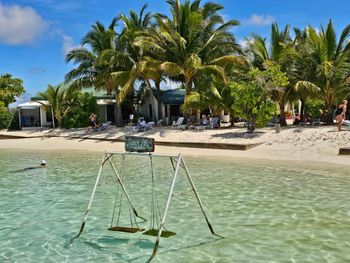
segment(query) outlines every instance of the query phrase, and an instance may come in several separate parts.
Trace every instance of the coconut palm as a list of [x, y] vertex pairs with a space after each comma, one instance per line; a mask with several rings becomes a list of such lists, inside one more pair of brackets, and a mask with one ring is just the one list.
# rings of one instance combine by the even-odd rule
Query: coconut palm
[[[150, 80], [154, 80], [160, 83], [161, 79], [161, 75], [157, 69], [154, 62], [148, 59], [147, 58], [143, 49], [138, 46], [134, 45], [134, 43], [136, 36], [148, 28], [151, 24], [152, 15], [150, 12], [144, 13], [147, 6], [145, 4], [137, 15], [134, 11], [130, 11], [129, 16], [123, 14], [118, 17], [118, 21], [122, 21], [122, 28], [121, 33], [116, 40], [114, 47], [104, 51], [101, 57], [101, 61], [110, 64], [116, 63], [120, 66], [112, 72], [111, 76], [115, 83], [117, 83], [121, 88], [118, 98], [119, 101], [123, 101], [128, 93], [129, 94], [134, 87], [135, 83], [139, 81], [145, 83], [149, 90], [152, 98], [153, 96], [153, 92], [151, 86]], [[153, 116], [157, 116], [154, 112], [153, 108]]]
[[332, 108], [337, 102], [350, 94], [350, 87], [347, 78], [350, 73], [350, 44], [349, 40], [350, 32], [350, 25], [347, 25], [342, 32], [338, 42], [332, 20], [330, 20], [325, 30], [322, 26], [320, 32], [316, 32], [316, 30], [310, 26], [307, 28], [308, 38], [308, 45], [310, 49], [309, 55], [316, 63], [315, 68], [311, 68], [312, 72], [302, 80], [297, 83], [297, 87], [300, 87], [318, 90], [318, 96], [324, 100], [327, 107], [328, 116], [327, 121], [328, 123], [332, 123]]
[[224, 8], [220, 5], [210, 3], [200, 6], [200, 0], [191, 2], [188, 0], [182, 5], [179, 0], [168, 0], [169, 7], [172, 15], [170, 17], [159, 14], [156, 15], [156, 27], [150, 29], [137, 39], [137, 45], [148, 51], [149, 56], [161, 63], [160, 67], [164, 75], [182, 83], [186, 90], [187, 95], [198, 88], [194, 85], [196, 79], [204, 75], [213, 75], [219, 77], [224, 80], [226, 79], [225, 69], [233, 64], [244, 63], [244, 61], [236, 55], [241, 51], [229, 29], [239, 24], [237, 20], [231, 20], [225, 23], [222, 16], [217, 13]]
[[[86, 87], [93, 87], [97, 90], [104, 90], [108, 94], [116, 94], [117, 98], [119, 92], [118, 87], [118, 83], [112, 78], [111, 73], [119, 69], [120, 65], [113, 60], [108, 61], [108, 63], [100, 58], [105, 50], [115, 49], [115, 44], [117, 36], [115, 28], [118, 19], [114, 18], [108, 27], [106, 27], [99, 22], [97, 22], [93, 25], [91, 30], [84, 36], [81, 42], [82, 46], [69, 51], [66, 57], [67, 62], [73, 62], [74, 64], [78, 64], [77, 68], [73, 69], [66, 75], [65, 79], [78, 89]], [[119, 101], [117, 100], [116, 105], [117, 109], [116, 114], [116, 120], [117, 124], [121, 124], [121, 110]]]
[[77, 106], [78, 91], [75, 87], [71, 86], [66, 87], [62, 85], [55, 86], [48, 85], [47, 91], [38, 93], [39, 97], [40, 96], [45, 100], [49, 102], [48, 108], [49, 106], [52, 109], [54, 116], [57, 121], [59, 127], [61, 127], [63, 119]]
[[307, 115], [306, 108], [308, 100], [313, 97], [317, 97], [319, 89], [312, 87], [303, 85], [300, 81], [310, 79], [314, 77], [317, 67], [317, 64], [315, 59], [311, 56], [311, 49], [308, 43], [309, 39], [307, 29], [303, 30], [296, 28], [294, 29], [295, 33], [294, 46], [296, 52], [293, 58], [292, 64], [287, 71], [288, 73], [289, 80], [294, 89], [290, 90], [290, 99], [294, 101], [298, 99], [301, 103], [300, 112], [300, 120], [304, 120], [306, 115]]
[[[253, 54], [253, 59], [252, 64], [260, 69], [264, 69], [271, 64], [275, 64], [279, 66], [282, 72], [287, 72], [291, 65], [292, 59], [295, 54], [294, 43], [290, 36], [290, 25], [285, 26], [283, 30], [280, 31], [277, 23], [273, 23], [271, 27], [270, 46], [268, 47], [267, 43], [267, 39], [262, 37], [258, 35], [253, 35], [251, 40], [248, 42], [249, 50]], [[269, 87], [270, 93], [271, 98], [278, 103], [280, 109], [281, 117], [280, 121], [281, 125], [285, 126], [286, 122], [284, 112], [285, 105], [288, 99], [289, 92], [293, 89], [293, 85], [289, 85], [284, 87]]]

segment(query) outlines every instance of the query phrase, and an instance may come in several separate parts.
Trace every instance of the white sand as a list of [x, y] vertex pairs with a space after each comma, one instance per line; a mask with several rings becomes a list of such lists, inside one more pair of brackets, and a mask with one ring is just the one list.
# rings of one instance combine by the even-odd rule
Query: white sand
[[[173, 130], [166, 128], [157, 128], [144, 133], [138, 133], [138, 135], [153, 137], [157, 141], [194, 142], [209, 142], [222, 143], [245, 144], [265, 142], [264, 144], [245, 151], [233, 150], [222, 150], [176, 147], [160, 146], [156, 146], [156, 152], [174, 154], [180, 153], [193, 156], [211, 156], [217, 158], [243, 158], [273, 160], [279, 160], [288, 162], [295, 161], [300, 161], [312, 163], [323, 163], [347, 165], [350, 166], [350, 156], [338, 156], [339, 147], [350, 147], [350, 130], [347, 131], [337, 132], [335, 127], [308, 127], [294, 128], [283, 128], [281, 133], [276, 134], [274, 128], [268, 128], [260, 129], [252, 134], [247, 134], [243, 128], [218, 129], [202, 131], [197, 131], [189, 130], [185, 131]], [[82, 129], [35, 132], [24, 131], [20, 132], [0, 132], [0, 134], [8, 134], [25, 136], [30, 137], [40, 136], [36, 138], [0, 140], [0, 150], [7, 149], [48, 150], [61, 150], [94, 151], [102, 152], [107, 151], [123, 151], [125, 144], [118, 142], [92, 140], [94, 138], [115, 139], [120, 138], [125, 135], [125, 130], [113, 128], [106, 131], [84, 135]], [[52, 134], [60, 136], [48, 138], [47, 136]]]

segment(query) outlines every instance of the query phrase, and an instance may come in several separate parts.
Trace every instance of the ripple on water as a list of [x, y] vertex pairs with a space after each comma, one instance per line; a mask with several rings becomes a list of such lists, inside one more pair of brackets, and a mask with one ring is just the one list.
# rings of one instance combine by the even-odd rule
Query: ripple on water
[[[311, 167], [300, 164], [295, 165], [237, 160], [233, 161], [188, 158], [187, 162], [215, 232], [225, 237], [220, 239], [211, 235], [184, 173], [180, 173], [166, 223], [166, 228], [177, 233], [175, 237], [161, 240], [158, 254], [153, 262], [327, 262], [350, 262], [349, 228], [350, 222], [350, 181], [343, 171], [325, 167]], [[110, 224], [116, 190], [116, 182], [111, 169], [105, 169], [83, 235], [70, 246], [65, 246], [78, 230], [87, 205], [101, 158], [100, 154], [39, 152], [0, 152], [0, 262], [145, 262], [152, 251], [156, 237], [107, 231]], [[140, 215], [150, 218], [151, 193], [150, 162], [146, 159], [130, 157], [126, 164], [124, 181]], [[157, 192], [161, 212], [164, 207], [171, 177], [171, 163], [163, 158], [154, 162]], [[14, 171], [35, 164], [41, 159], [47, 160], [49, 168], [22, 172]], [[124, 197], [122, 204], [120, 224], [128, 225], [130, 211]], [[140, 226], [147, 229], [151, 225], [138, 221]]]

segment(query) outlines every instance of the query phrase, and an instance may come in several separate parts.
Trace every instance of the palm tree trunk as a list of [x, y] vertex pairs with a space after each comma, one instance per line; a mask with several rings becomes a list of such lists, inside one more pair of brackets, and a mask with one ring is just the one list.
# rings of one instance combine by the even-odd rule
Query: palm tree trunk
[[160, 83], [161, 82], [157, 81], [156, 80], [155, 85], [157, 89], [157, 93], [158, 109], [158, 119], [162, 119], [163, 115], [162, 117], [161, 102], [161, 98]]
[[56, 116], [57, 124], [59, 128], [61, 128], [62, 122], [63, 119], [59, 116]]
[[304, 121], [305, 109], [305, 100], [303, 99], [299, 100], [301, 101], [301, 108], [300, 117], [300, 121]]
[[333, 113], [332, 104], [327, 103], [327, 111], [326, 120], [326, 124], [329, 125], [333, 124]]
[[156, 116], [156, 112], [155, 108], [153, 104], [154, 99], [155, 100], [153, 91], [150, 83], [148, 79], [145, 80], [145, 81], [148, 88], [150, 92], [150, 98], [151, 100], [153, 120], [156, 121], [158, 121]]
[[280, 101], [282, 102], [279, 102], [280, 112], [280, 125], [283, 127], [287, 126], [287, 125], [284, 112], [284, 108], [285, 104], [284, 101]]
[[118, 95], [116, 95], [116, 103], [115, 107], [116, 105], [115, 115], [116, 119], [115, 117], [116, 125], [118, 127], [122, 127], [123, 125], [122, 114], [120, 101], [119, 103], [118, 99]]

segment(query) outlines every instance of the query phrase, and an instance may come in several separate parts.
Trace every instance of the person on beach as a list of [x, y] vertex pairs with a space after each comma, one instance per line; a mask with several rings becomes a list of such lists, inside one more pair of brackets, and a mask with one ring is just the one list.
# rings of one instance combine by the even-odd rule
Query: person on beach
[[85, 134], [89, 133], [94, 129], [96, 129], [100, 127], [97, 124], [97, 115], [95, 113], [91, 113], [89, 117], [90, 125], [86, 128], [84, 132]]
[[343, 100], [339, 105], [336, 110], [335, 113], [337, 123], [338, 131], [341, 131], [341, 126], [343, 122], [346, 118], [347, 102], [347, 100]]
[[95, 113], [91, 113], [91, 115], [89, 117], [90, 122], [90, 126], [93, 128], [98, 128], [98, 126], [96, 122], [97, 120], [97, 115]]

